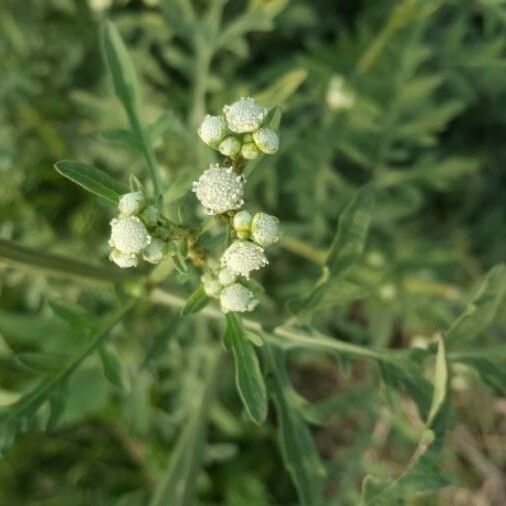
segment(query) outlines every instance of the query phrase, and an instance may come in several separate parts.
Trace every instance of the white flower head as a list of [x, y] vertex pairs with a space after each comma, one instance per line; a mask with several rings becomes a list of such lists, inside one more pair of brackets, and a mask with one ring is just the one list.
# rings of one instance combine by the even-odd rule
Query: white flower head
[[138, 263], [138, 256], [132, 253], [128, 254], [129, 253], [123, 253], [115, 249], [113, 249], [109, 255], [109, 259], [121, 268], [129, 268], [136, 267]]
[[134, 216], [116, 218], [111, 221], [111, 234], [109, 244], [111, 247], [125, 254], [138, 254], [151, 242], [151, 238], [145, 226], [139, 218]]
[[218, 274], [218, 279], [219, 283], [223, 286], [228, 286], [235, 282], [237, 278], [237, 275], [230, 269], [226, 267], [220, 270]]
[[208, 272], [202, 275], [201, 280], [205, 293], [210, 297], [218, 297], [222, 289], [222, 286], [217, 278], [212, 274]]
[[222, 155], [233, 158], [238, 155], [241, 149], [241, 144], [240, 140], [233, 136], [229, 136], [224, 139], [219, 145], [218, 150]]
[[162, 240], [157, 238], [153, 238], [149, 245], [144, 249], [143, 254], [143, 259], [148, 262], [155, 265], [160, 263], [163, 259], [167, 251], [167, 244]]
[[250, 234], [250, 230], [251, 226], [252, 218], [251, 214], [247, 210], [242, 210], [235, 214], [233, 220], [233, 228], [237, 236], [242, 239], [248, 238]]
[[145, 205], [145, 198], [142, 192], [137, 191], [127, 193], [121, 196], [118, 203], [118, 208], [121, 215], [126, 216], [135, 215], [141, 212]]
[[257, 158], [260, 154], [260, 152], [258, 148], [254, 142], [243, 143], [241, 150], [241, 154], [244, 159], [249, 160], [253, 160]]
[[255, 242], [263, 247], [269, 246], [279, 240], [279, 220], [277, 217], [260, 212], [255, 214], [252, 221], [251, 230], [252, 237]]
[[243, 190], [244, 178], [236, 174], [232, 168], [224, 168], [216, 164], [209, 167], [200, 177], [198, 181], [194, 182], [192, 189], [201, 203], [209, 214], [220, 214], [240, 208], [243, 204]]
[[268, 154], [272, 154], [276, 153], [279, 147], [279, 138], [277, 133], [273, 130], [269, 128], [261, 128], [253, 133], [253, 139], [258, 149], [264, 153]]
[[235, 283], [224, 288], [220, 296], [220, 300], [221, 308], [224, 313], [231, 312], [241, 312], [252, 311], [257, 305], [259, 301], [251, 290], [238, 283]]
[[236, 274], [249, 278], [251, 271], [257, 270], [266, 265], [268, 261], [264, 253], [264, 249], [251, 241], [243, 240], [236, 240], [231, 244], [223, 254], [221, 260], [222, 267], [226, 267]]
[[251, 97], [242, 98], [231, 105], [227, 105], [223, 109], [226, 119], [228, 127], [232, 132], [239, 133], [248, 133], [253, 132], [259, 128], [268, 113], [267, 109], [261, 106]]
[[225, 120], [222, 116], [216, 116], [206, 115], [199, 128], [198, 129], [198, 134], [205, 144], [213, 147], [217, 145], [225, 136], [227, 132], [227, 126]]

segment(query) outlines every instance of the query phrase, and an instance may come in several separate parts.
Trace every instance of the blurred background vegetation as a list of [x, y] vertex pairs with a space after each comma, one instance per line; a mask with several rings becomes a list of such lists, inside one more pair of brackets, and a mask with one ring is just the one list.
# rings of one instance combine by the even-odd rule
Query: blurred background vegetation
[[[213, 0], [4, 0], [0, 7], [0, 238], [17, 244], [105, 265], [111, 210], [58, 175], [51, 166], [66, 157], [93, 163], [127, 183], [130, 173], [145, 180], [144, 160], [114, 133], [127, 122], [114, 96], [99, 52], [98, 29], [104, 19], [113, 20], [126, 41], [143, 85], [144, 120], [161, 125], [156, 148], [166, 186], [167, 212], [200, 221], [189, 185], [214, 156], [198, 139], [194, 130], [205, 112], [217, 113], [224, 104], [248, 93], [283, 105], [280, 154], [256, 161], [249, 176], [248, 199], [254, 206], [281, 217], [285, 234], [261, 280], [270, 302], [258, 311], [262, 321], [286, 314], [285, 302], [309, 291], [319, 276], [324, 253], [332, 239], [340, 213], [363, 183], [374, 182], [381, 191], [363, 261], [352, 273], [352, 281], [367, 290], [367, 297], [342, 307], [331, 300], [318, 310], [317, 329], [363, 346], [396, 348], [424, 347], [456, 318], [491, 267], [506, 258], [506, 2], [502, 0]], [[221, 333], [221, 323], [195, 317], [180, 322], [177, 310], [145, 302], [115, 330], [111, 340], [112, 351], [120, 356], [126, 387], [110, 386], [98, 358], [90, 357], [68, 382], [63, 417], [54, 429], [22, 434], [0, 462], [0, 505], [141, 505], [161, 480], [173, 445], [201, 386], [203, 344]], [[329, 472], [327, 494], [331, 505], [358, 505], [364, 474], [402, 471], [412, 453], [419, 419], [411, 400], [399, 394], [393, 401], [375, 366], [306, 352], [294, 354], [288, 371], [298, 391], [313, 402], [338, 394], [331, 416], [311, 432]], [[506, 360], [505, 352], [489, 355], [478, 364], [452, 364], [453, 419], [443, 459], [454, 485], [411, 504], [481, 506], [506, 504]], [[262, 427], [253, 426], [244, 415], [233, 384], [233, 366], [227, 361], [221, 372], [216, 402], [210, 407], [205, 469], [198, 479], [199, 504], [237, 506], [290, 505], [298, 501], [276, 445], [275, 415]], [[13, 352], [60, 351], [80, 338], [54, 317], [51, 300], [76, 303], [98, 317], [108, 312], [115, 298], [114, 287], [14, 267], [7, 263], [0, 266], [0, 398], [3, 405], [13, 401], [39, 374], [13, 358]], [[493, 326], [472, 346], [499, 345], [506, 338], [504, 311], [500, 310]], [[178, 294], [192, 291], [183, 277], [171, 276], [163, 285]]]

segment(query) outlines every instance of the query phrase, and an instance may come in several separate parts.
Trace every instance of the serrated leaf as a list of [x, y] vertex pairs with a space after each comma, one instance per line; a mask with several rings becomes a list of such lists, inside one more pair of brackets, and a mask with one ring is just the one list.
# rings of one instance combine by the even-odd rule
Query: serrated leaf
[[55, 169], [63, 176], [77, 184], [92, 193], [116, 205], [119, 201], [119, 197], [128, 190], [103, 171], [87, 163], [68, 160], [63, 160], [58, 162], [54, 165]]
[[272, 372], [272, 381], [270, 385], [270, 389], [276, 408], [279, 429], [278, 434], [280, 446], [284, 463], [296, 488], [301, 506], [323, 506], [323, 482], [325, 471], [308, 428], [295, 408], [290, 405], [287, 394], [291, 388], [286, 374], [284, 362], [281, 353], [275, 348], [268, 346], [268, 354]]
[[127, 110], [135, 110], [138, 105], [139, 99], [139, 86], [135, 69], [132, 61], [124, 43], [118, 31], [112, 22], [106, 21], [101, 28], [101, 45], [104, 59], [111, 75], [116, 95]]
[[225, 332], [224, 341], [231, 350], [234, 356], [235, 366], [235, 374], [236, 386], [246, 411], [255, 424], [260, 424], [265, 421], [267, 414], [267, 394], [265, 384], [256, 353], [253, 346], [246, 337], [242, 322], [238, 316], [232, 313], [227, 313], [226, 318], [227, 325]]
[[463, 313], [446, 332], [445, 341], [448, 347], [463, 345], [484, 331], [494, 318], [498, 308], [504, 296], [506, 288], [506, 265], [498, 265], [490, 270], [486, 277], [484, 282], [471, 302]]
[[204, 308], [212, 299], [206, 294], [203, 286], [201, 285], [191, 294], [181, 311], [181, 316], [186, 316], [197, 312]]

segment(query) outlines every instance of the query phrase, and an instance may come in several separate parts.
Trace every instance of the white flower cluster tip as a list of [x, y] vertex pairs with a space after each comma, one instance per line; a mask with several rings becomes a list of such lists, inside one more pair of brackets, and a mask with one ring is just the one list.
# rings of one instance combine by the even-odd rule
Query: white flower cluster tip
[[204, 142], [232, 160], [232, 167], [224, 167], [219, 164], [211, 165], [193, 185], [192, 190], [200, 202], [209, 214], [233, 214], [231, 223], [235, 239], [220, 257], [221, 269], [214, 267], [207, 270], [200, 278], [205, 292], [208, 296], [219, 300], [223, 313], [252, 311], [259, 302], [255, 293], [250, 287], [248, 280], [252, 272], [260, 269], [269, 263], [263, 249], [279, 240], [279, 220], [275, 217], [262, 212], [256, 213], [253, 217], [247, 210], [238, 210], [244, 205], [243, 194], [244, 178], [239, 174], [243, 168], [241, 159], [248, 160], [256, 158], [260, 153], [273, 154], [279, 149], [279, 139], [277, 133], [263, 124], [269, 112], [249, 96], [223, 108], [223, 116], [206, 116], [198, 130], [198, 134]]
[[261, 153], [268, 154], [274, 154], [279, 148], [279, 138], [277, 133], [263, 124], [267, 117], [269, 111], [260, 105], [251, 97], [244, 97], [232, 104], [224, 106], [223, 115], [215, 116], [207, 115], [198, 129], [198, 133], [203, 142], [223, 155], [233, 159], [242, 158], [248, 160], [256, 159]]
[[159, 215], [158, 209], [153, 206], [147, 206], [145, 197], [142, 192], [137, 191], [125, 194], [119, 199], [118, 206], [119, 215], [110, 222], [111, 230], [109, 245], [112, 249], [108, 258], [121, 268], [129, 268], [136, 267], [141, 256], [145, 261], [154, 264], [160, 263], [167, 251], [167, 243], [159, 238], [153, 236]]

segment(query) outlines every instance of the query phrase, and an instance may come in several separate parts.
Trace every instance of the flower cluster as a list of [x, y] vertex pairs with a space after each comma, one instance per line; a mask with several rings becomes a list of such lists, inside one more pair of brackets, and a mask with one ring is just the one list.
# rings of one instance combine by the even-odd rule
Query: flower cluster
[[279, 148], [279, 139], [277, 133], [265, 124], [268, 117], [268, 110], [260, 105], [251, 97], [242, 98], [230, 105], [226, 105], [223, 109], [223, 115], [215, 116], [207, 115], [198, 129], [198, 133], [203, 142], [223, 155], [232, 159], [240, 159], [251, 160], [255, 159], [261, 154], [274, 154]]
[[242, 175], [241, 157], [247, 160], [256, 158], [261, 152], [271, 154], [277, 151], [279, 144], [278, 134], [263, 124], [268, 114], [268, 110], [257, 104], [253, 98], [243, 98], [231, 105], [224, 107], [222, 116], [206, 116], [199, 129], [198, 133], [204, 142], [232, 160], [232, 165], [213, 164], [193, 184], [192, 190], [208, 214], [226, 216], [230, 224], [233, 240], [221, 256], [220, 267], [208, 268], [201, 278], [204, 290], [207, 295], [219, 300], [223, 312], [240, 312], [251, 311], [258, 305], [258, 300], [248, 281], [252, 272], [260, 269], [269, 263], [263, 249], [279, 240], [279, 220], [275, 217], [262, 212], [251, 215], [247, 210], [240, 210], [244, 204], [244, 185], [246, 181]]
[[118, 203], [119, 214], [110, 222], [111, 230], [109, 245], [112, 249], [109, 256], [110, 260], [122, 268], [137, 267], [140, 257], [151, 264], [159, 264], [167, 252], [167, 242], [157, 236], [157, 226], [159, 218], [159, 212], [157, 208], [147, 204], [144, 194], [139, 191], [133, 191], [121, 196]]

